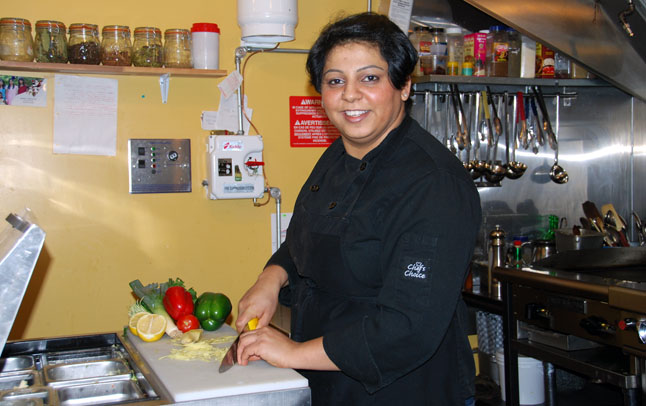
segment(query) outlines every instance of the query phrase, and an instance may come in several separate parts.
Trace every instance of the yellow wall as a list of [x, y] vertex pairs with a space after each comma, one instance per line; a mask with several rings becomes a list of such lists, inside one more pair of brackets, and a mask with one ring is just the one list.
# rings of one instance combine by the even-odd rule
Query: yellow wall
[[[171, 78], [168, 104], [161, 104], [158, 78], [114, 76], [118, 81], [118, 114], [117, 153], [115, 157], [53, 154], [53, 74], [15, 72], [29, 76], [45, 76], [48, 81], [48, 105], [44, 108], [0, 106], [0, 217], [30, 207], [37, 217], [38, 223], [47, 233], [45, 244], [9, 339], [20, 339], [72, 335], [120, 330], [127, 321], [127, 308], [134, 301], [127, 283], [137, 278], [146, 283], [179, 277], [198, 291], [219, 291], [228, 295], [234, 304], [234, 314], [240, 297], [254, 280], [271, 252], [270, 215], [275, 209], [274, 201], [261, 208], [253, 207], [251, 200], [212, 201], [207, 199], [201, 183], [206, 176], [204, 152], [207, 133], [199, 127], [201, 110], [217, 110], [219, 101], [217, 85], [221, 79]], [[296, 194], [322, 150], [318, 148], [289, 148], [289, 95], [315, 95], [307, 83], [304, 67], [305, 55], [259, 54], [250, 59], [246, 71], [246, 92], [254, 112], [253, 120], [264, 138], [269, 183], [283, 192], [283, 211], [291, 211]], [[197, 0], [185, 2], [134, 1], [84, 2], [76, 0], [41, 1], [3, 2], [2, 16], [28, 18], [33, 24], [40, 19], [60, 20], [66, 23], [124, 24], [132, 27], [153, 25], [161, 28], [190, 27], [193, 22], [214, 21], [221, 27], [220, 67], [228, 72], [234, 71], [234, 49], [241, 43], [234, 0]], [[127, 142], [129, 138], [190, 138], [192, 146], [192, 193], [134, 195], [128, 194], [128, 169]], [[352, 13], [367, 10], [366, 0], [301, 1], [295, 41], [282, 45], [287, 48], [309, 48], [321, 27], [341, 11]]]

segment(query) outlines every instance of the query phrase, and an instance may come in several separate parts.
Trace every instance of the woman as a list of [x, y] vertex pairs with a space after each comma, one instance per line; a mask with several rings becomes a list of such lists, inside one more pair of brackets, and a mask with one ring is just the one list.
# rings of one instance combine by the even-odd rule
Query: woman
[[24, 78], [20, 77], [18, 80], [18, 89], [17, 94], [21, 94], [26, 92], [28, 90], [28, 86], [27, 88]]
[[18, 88], [15, 83], [16, 78], [12, 76], [9, 80], [9, 82], [5, 89], [5, 100], [6, 104], [11, 105], [12, 103], [13, 98], [17, 95], [18, 89]]
[[[408, 116], [406, 106], [417, 55], [405, 34], [385, 16], [365, 13], [345, 18], [325, 28], [309, 53], [307, 68], [313, 86], [321, 93], [325, 112], [342, 135], [322, 155], [299, 194], [285, 242], [271, 258], [257, 280], [240, 301], [236, 327], [240, 330], [252, 317], [259, 317], [259, 328], [242, 335], [238, 355], [241, 364], [261, 358], [276, 366], [295, 368], [309, 380], [314, 405], [377, 405], [406, 404], [463, 405], [473, 396], [474, 362], [466, 334], [466, 309], [461, 292], [481, 217], [478, 192], [459, 160]], [[276, 308], [279, 294], [281, 302], [291, 306], [291, 339], [267, 326]]]

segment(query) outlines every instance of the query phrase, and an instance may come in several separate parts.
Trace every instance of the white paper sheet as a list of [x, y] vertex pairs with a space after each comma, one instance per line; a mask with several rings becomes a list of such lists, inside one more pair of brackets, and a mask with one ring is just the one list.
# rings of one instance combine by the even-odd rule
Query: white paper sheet
[[[221, 93], [219, 108], [216, 123], [215, 122], [216, 129], [223, 130], [228, 130], [233, 132], [237, 132], [239, 128], [238, 123], [238, 118], [237, 97], [233, 96], [226, 98]], [[244, 99], [244, 110], [248, 118], [252, 119], [253, 110], [247, 107], [247, 97], [245, 94]], [[249, 123], [246, 117], [243, 117], [243, 126], [244, 134], [249, 134]]]
[[69, 75], [55, 75], [54, 104], [54, 142], [53, 149], [54, 153], [63, 153], [112, 156], [116, 156], [117, 113], [118, 80]]

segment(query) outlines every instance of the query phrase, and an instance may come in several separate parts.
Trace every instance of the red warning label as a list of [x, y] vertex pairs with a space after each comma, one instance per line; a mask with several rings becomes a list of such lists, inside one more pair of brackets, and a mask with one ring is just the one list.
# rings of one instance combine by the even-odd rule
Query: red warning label
[[321, 96], [290, 96], [290, 147], [327, 147], [341, 135], [333, 124], [329, 120], [321, 104]]

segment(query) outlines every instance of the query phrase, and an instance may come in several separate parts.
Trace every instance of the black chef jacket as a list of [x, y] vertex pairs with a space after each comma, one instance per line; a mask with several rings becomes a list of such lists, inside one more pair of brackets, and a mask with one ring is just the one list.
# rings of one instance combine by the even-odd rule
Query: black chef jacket
[[314, 405], [352, 404], [357, 405], [393, 404], [430, 405], [462, 405], [474, 392], [475, 367], [466, 332], [466, 309], [461, 293], [481, 219], [480, 200], [473, 181], [459, 160], [408, 115], [399, 127], [392, 131], [382, 143], [360, 160], [346, 154], [340, 138], [325, 151], [299, 193], [285, 241], [267, 263], [280, 265], [288, 272], [289, 286], [281, 291], [281, 302], [292, 307], [291, 338], [298, 342], [322, 336], [325, 352], [342, 372], [299, 371], [309, 379]]

